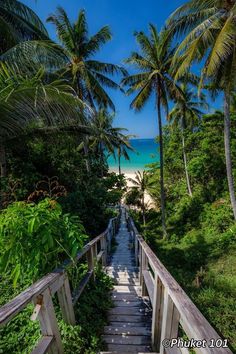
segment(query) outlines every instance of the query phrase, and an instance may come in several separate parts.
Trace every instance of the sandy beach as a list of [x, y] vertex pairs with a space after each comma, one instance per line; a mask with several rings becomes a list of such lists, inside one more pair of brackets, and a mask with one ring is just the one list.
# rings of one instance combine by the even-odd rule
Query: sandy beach
[[[130, 188], [134, 186], [133, 185], [131, 181], [128, 179], [135, 179], [135, 171], [127, 171], [125, 170], [121, 172], [125, 175], [125, 177], [127, 182], [127, 186]], [[145, 193], [145, 203], [150, 207], [154, 207], [154, 203], [151, 197], [148, 193]], [[110, 168], [109, 170], [110, 172], [114, 172], [118, 174], [118, 173], [117, 169], [113, 168]]]

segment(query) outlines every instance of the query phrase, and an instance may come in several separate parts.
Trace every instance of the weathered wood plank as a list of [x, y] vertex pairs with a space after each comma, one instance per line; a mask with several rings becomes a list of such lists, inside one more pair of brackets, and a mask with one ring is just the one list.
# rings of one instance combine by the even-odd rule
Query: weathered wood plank
[[124, 335], [103, 335], [102, 338], [107, 344], [130, 345], [150, 345], [150, 337], [146, 336], [142, 336]]
[[34, 300], [35, 304], [40, 303], [41, 305], [41, 309], [38, 315], [42, 335], [45, 336], [54, 337], [55, 340], [52, 342], [48, 351], [51, 354], [63, 354], [63, 347], [61, 338], [58, 326], [55, 312], [51, 296], [49, 289], [46, 289], [43, 294], [38, 296], [38, 298]]
[[54, 339], [53, 336], [44, 336], [39, 342], [36, 347], [35, 347], [31, 353], [32, 354], [45, 354], [48, 350]]
[[111, 325], [109, 326], [105, 326], [104, 329], [104, 334], [115, 335], [121, 335], [123, 334], [135, 336], [149, 336], [149, 339], [151, 335], [151, 331], [150, 327], [136, 327], [132, 325], [132, 327], [130, 326], [125, 326], [127, 327], [121, 326], [117, 326]]
[[124, 354], [125, 353], [133, 353], [146, 352], [150, 352], [151, 348], [148, 346], [144, 345], [126, 345], [112, 344], [108, 344], [107, 346], [110, 351], [114, 353], [115, 352]]
[[[154, 295], [154, 281], [151, 275], [150, 271], [146, 270], [144, 270], [143, 273], [143, 278], [146, 285], [146, 288], [151, 302], [153, 305]], [[145, 294], [146, 296], [146, 293]]]
[[70, 325], [74, 325], [76, 324], [75, 315], [73, 307], [72, 298], [69, 281], [67, 276], [66, 275], [63, 286], [59, 289], [57, 293], [60, 306], [62, 313], [63, 320], [68, 324]]
[[138, 307], [125, 307], [121, 306], [123, 307], [116, 307], [112, 308], [109, 312], [109, 314], [114, 315], [128, 315], [126, 316], [133, 315], [141, 315], [145, 316], [149, 315], [150, 317], [150, 312], [147, 308], [143, 306], [142, 308]]
[[149, 316], [141, 315], [108, 315], [108, 320], [111, 322], [124, 322], [143, 323], [147, 323], [149, 319], [150, 319], [150, 323], [151, 321], [150, 317]]

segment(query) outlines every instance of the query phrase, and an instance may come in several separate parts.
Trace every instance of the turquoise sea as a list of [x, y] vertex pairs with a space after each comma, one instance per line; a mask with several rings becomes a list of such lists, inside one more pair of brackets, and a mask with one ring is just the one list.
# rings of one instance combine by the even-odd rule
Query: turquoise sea
[[[122, 172], [127, 173], [132, 173], [139, 170], [140, 171], [144, 170], [146, 165], [159, 161], [159, 146], [154, 139], [133, 139], [129, 141], [135, 150], [135, 152], [129, 151], [130, 161], [125, 160], [122, 156], [121, 163], [121, 168]], [[113, 156], [109, 156], [108, 161], [110, 171], [118, 172], [118, 159], [115, 160]]]

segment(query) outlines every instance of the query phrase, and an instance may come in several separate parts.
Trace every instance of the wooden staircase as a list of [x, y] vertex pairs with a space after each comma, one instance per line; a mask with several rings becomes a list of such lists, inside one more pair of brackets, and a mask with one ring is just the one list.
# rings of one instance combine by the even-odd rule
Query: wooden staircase
[[109, 324], [104, 330], [103, 339], [107, 346], [108, 352], [102, 352], [103, 354], [114, 353], [151, 353], [151, 305], [148, 297], [141, 297], [141, 289], [139, 277], [140, 277], [139, 270], [135, 264], [135, 259], [133, 245], [123, 210], [121, 218], [121, 222], [119, 231], [116, 237], [117, 246], [114, 253], [111, 257], [109, 264], [106, 269], [107, 272], [114, 280], [115, 285], [111, 295], [115, 306], [110, 311], [108, 316]]

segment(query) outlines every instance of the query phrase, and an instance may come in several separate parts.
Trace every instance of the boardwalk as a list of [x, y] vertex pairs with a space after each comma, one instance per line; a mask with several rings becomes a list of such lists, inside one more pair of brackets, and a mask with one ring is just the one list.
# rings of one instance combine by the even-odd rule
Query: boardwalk
[[[207, 346], [198, 347], [195, 351], [199, 354], [232, 354], [229, 348], [209, 345], [213, 342], [222, 341], [220, 337], [160, 261], [139, 233], [132, 220], [122, 207], [122, 213], [110, 220], [106, 230], [83, 247], [73, 261], [69, 260], [65, 262], [63, 266], [46, 275], [6, 304], [0, 308], [0, 328], [8, 323], [31, 303], [35, 306], [34, 311], [29, 320], [38, 320], [41, 330], [41, 336], [31, 354], [65, 354], [52, 298], [57, 297], [62, 317], [65, 323], [74, 326], [76, 322], [74, 307], [90, 280], [94, 278], [95, 265], [99, 262], [103, 265], [109, 275], [114, 278], [115, 285], [111, 295], [114, 301], [114, 306], [108, 314], [109, 325], [104, 328], [103, 339], [107, 346], [107, 351], [99, 354], [131, 353], [136, 354], [153, 353], [151, 347], [161, 354], [187, 354], [193, 352], [186, 348], [178, 348], [174, 345], [166, 348], [162, 345], [165, 341], [176, 340], [185, 334], [185, 338], [202, 339], [206, 339]], [[87, 258], [88, 270], [77, 287], [72, 288], [66, 271], [77, 263], [83, 262]], [[107, 257], [111, 247], [111, 240], [116, 234], [117, 247], [112, 257]]]
[[111, 295], [114, 302], [114, 306], [109, 313], [109, 326], [105, 327], [103, 338], [107, 345], [108, 352], [103, 353], [141, 353], [147, 353], [151, 352], [151, 307], [148, 298], [141, 298], [141, 289], [139, 281], [139, 273], [138, 269], [135, 265], [134, 253], [123, 210], [121, 220], [121, 225], [118, 233], [116, 237], [117, 246], [115, 251], [107, 268], [107, 273], [114, 279], [115, 285]]

